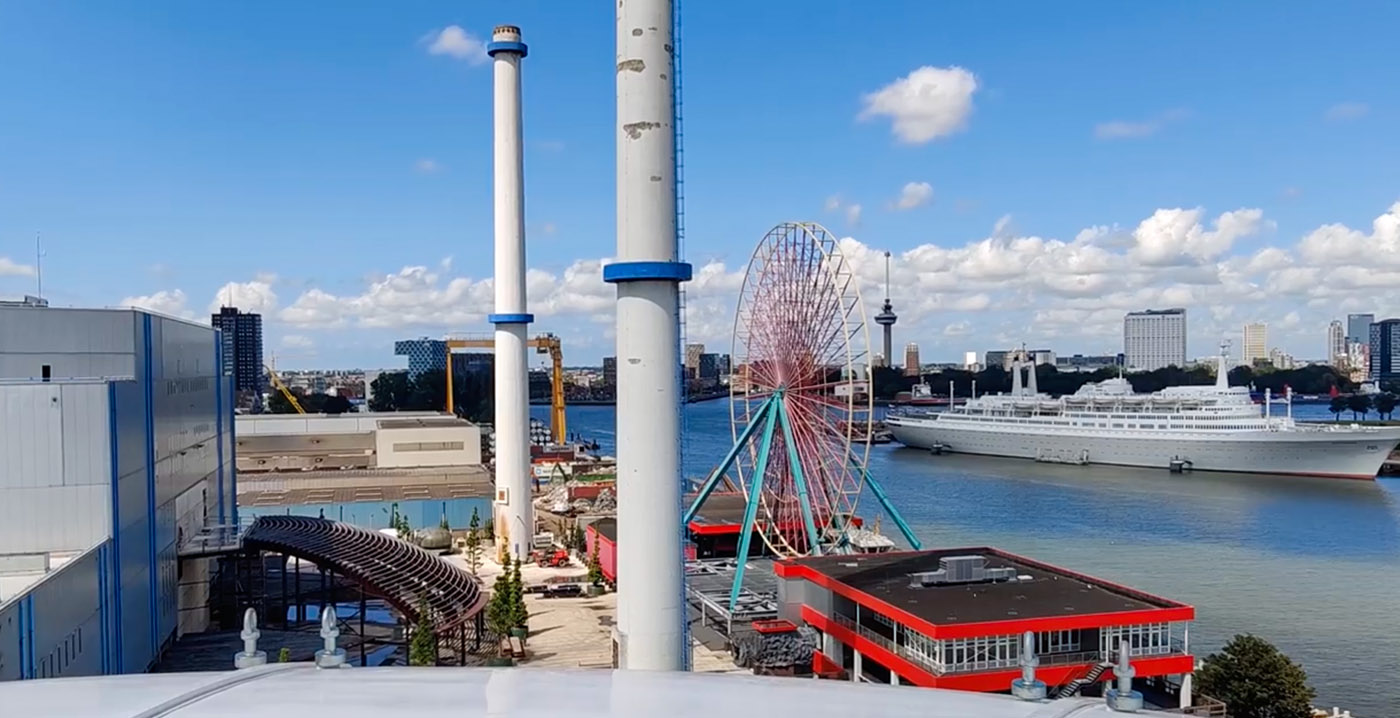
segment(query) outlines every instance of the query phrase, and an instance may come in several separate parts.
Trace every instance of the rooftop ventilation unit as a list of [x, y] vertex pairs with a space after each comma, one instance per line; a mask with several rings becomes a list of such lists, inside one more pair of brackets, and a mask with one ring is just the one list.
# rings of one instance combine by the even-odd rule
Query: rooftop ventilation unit
[[935, 571], [922, 572], [910, 574], [910, 588], [916, 588], [931, 586], [1019, 580], [1015, 569], [1010, 567], [987, 568], [987, 558], [981, 554], [940, 557], [940, 568]]

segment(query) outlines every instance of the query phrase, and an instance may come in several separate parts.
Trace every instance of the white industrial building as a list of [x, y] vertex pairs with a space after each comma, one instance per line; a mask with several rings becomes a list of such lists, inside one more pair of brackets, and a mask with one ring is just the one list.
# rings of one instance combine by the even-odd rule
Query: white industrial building
[[350, 469], [474, 466], [482, 463], [482, 436], [478, 426], [462, 419], [435, 412], [391, 412], [330, 415], [303, 415], [281, 414], [241, 415], [235, 419], [240, 470]]
[[181, 546], [217, 526], [236, 526], [231, 377], [224, 375], [217, 332], [211, 327], [134, 310], [87, 310], [0, 305], [0, 647], [0, 680], [146, 671], [180, 632], [205, 628], [201, 611], [181, 608], [207, 605], [208, 558], [181, 558]]
[[1186, 310], [1182, 308], [1163, 309], [1126, 313], [1124, 321], [1124, 345], [1125, 363], [1129, 369], [1152, 370], [1173, 366], [1186, 367], [1187, 342]]

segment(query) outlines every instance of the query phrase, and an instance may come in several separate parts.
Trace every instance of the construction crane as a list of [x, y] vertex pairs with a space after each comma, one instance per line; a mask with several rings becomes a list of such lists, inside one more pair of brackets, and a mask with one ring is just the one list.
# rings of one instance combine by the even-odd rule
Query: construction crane
[[269, 378], [272, 383], [289, 402], [298, 414], [307, 414], [296, 397], [285, 384], [270, 364], [264, 366], [268, 372]]
[[[535, 348], [537, 354], [549, 354], [552, 362], [551, 387], [551, 425], [555, 443], [564, 444], [567, 438], [563, 378], [563, 362], [561, 341], [557, 335], [546, 333], [527, 340], [527, 346]], [[455, 414], [453, 393], [452, 358], [452, 351], [459, 348], [492, 349], [496, 346], [493, 338], [467, 339], [460, 338], [454, 339], [450, 338], [445, 340], [447, 356], [446, 409], [449, 414]]]

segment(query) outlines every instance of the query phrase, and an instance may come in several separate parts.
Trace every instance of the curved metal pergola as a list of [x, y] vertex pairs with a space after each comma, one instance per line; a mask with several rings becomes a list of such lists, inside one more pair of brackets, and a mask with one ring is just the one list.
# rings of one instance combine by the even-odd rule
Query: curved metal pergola
[[245, 549], [271, 551], [297, 557], [325, 567], [361, 583], [367, 591], [381, 597], [412, 622], [418, 622], [420, 604], [426, 602], [432, 615], [435, 633], [442, 635], [473, 619], [485, 606], [487, 597], [469, 573], [410, 543], [345, 523], [319, 518], [283, 515], [259, 517], [243, 537]]

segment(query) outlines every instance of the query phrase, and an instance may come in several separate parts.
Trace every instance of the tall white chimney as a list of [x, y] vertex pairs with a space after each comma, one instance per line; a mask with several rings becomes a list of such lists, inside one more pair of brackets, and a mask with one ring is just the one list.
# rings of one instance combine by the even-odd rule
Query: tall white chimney
[[685, 670], [689, 659], [684, 630], [684, 582], [681, 537], [681, 464], [679, 426], [679, 283], [691, 279], [691, 267], [678, 259], [676, 215], [672, 14], [672, 0], [623, 0], [617, 3], [616, 27], [617, 171], [617, 261], [604, 268], [604, 280], [617, 285], [617, 511], [618, 621], [616, 637], [620, 668], [651, 670]]
[[497, 510], [495, 523], [498, 535], [505, 532], [508, 553], [526, 559], [535, 531], [531, 500], [526, 334], [533, 317], [526, 308], [520, 61], [528, 54], [517, 26], [504, 25], [496, 27], [486, 50], [493, 60], [494, 82], [494, 268], [495, 312], [487, 317], [495, 326], [495, 409]]

